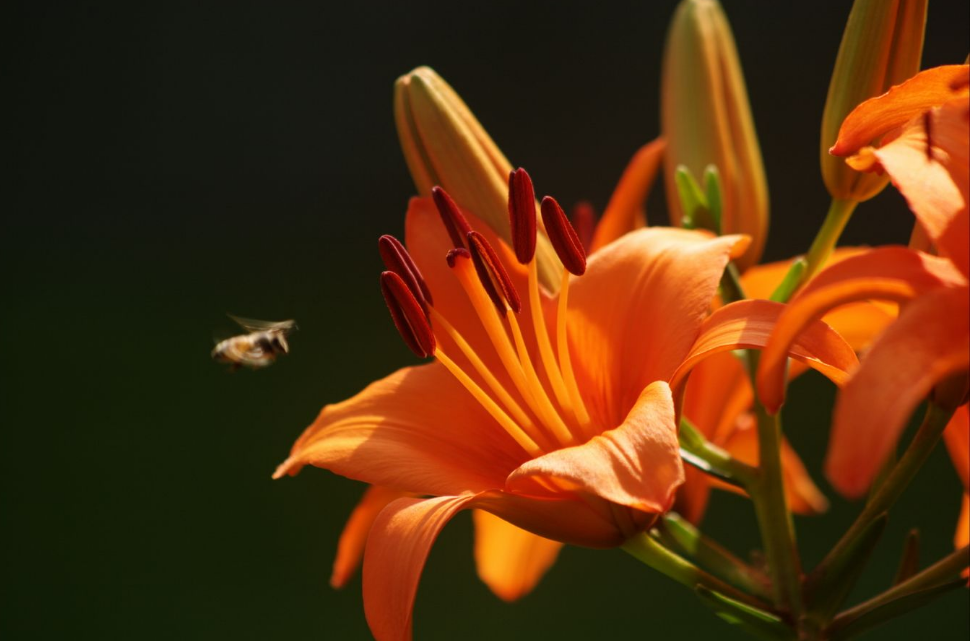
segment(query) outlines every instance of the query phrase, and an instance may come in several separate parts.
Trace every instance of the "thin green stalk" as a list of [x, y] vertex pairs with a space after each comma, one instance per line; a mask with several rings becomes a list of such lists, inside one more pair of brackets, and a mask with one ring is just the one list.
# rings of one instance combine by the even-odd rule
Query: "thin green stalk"
[[826, 630], [830, 639], [848, 639], [877, 625], [906, 612], [925, 603], [942, 592], [965, 585], [965, 580], [957, 578], [962, 570], [970, 566], [970, 548], [964, 546], [921, 572], [898, 584], [881, 594], [838, 615]]
[[658, 530], [664, 544], [685, 554], [700, 567], [736, 587], [763, 600], [770, 600], [770, 582], [765, 574], [744, 562], [722, 546], [704, 535], [688, 521], [673, 511], [663, 517]]
[[755, 468], [737, 460], [724, 450], [710, 442], [703, 435], [685, 416], [681, 416], [679, 438], [682, 449], [707, 464], [706, 471], [728, 482], [747, 488], [753, 481], [757, 472]]
[[814, 240], [805, 258], [806, 264], [802, 277], [802, 283], [806, 282], [817, 272], [830, 256], [840, 236], [858, 203], [850, 200], [833, 199], [825, 219]]
[[[758, 482], [749, 491], [753, 501], [765, 549], [768, 571], [771, 578], [776, 605], [790, 613], [793, 619], [798, 620], [803, 611], [801, 584], [801, 564], [795, 538], [793, 521], [784, 491], [781, 461], [781, 429], [779, 417], [769, 415], [759, 402], [755, 407], [758, 420], [759, 464]], [[756, 354], [751, 354], [755, 371], [757, 362]]]
[[718, 578], [702, 570], [682, 557], [668, 549], [646, 532], [642, 532], [627, 540], [621, 547], [625, 551], [648, 566], [691, 589], [699, 585], [714, 590], [731, 598], [764, 610], [770, 610], [770, 606], [756, 597], [741, 591]]
[[892, 507], [923, 465], [939, 441], [946, 426], [953, 414], [953, 410], [947, 410], [930, 401], [924, 419], [912, 441], [899, 461], [876, 492], [870, 499], [854, 523], [813, 572], [807, 581], [815, 591], [825, 585], [829, 574], [829, 569], [843, 565], [843, 556], [852, 552], [859, 537], [865, 533], [870, 523]]

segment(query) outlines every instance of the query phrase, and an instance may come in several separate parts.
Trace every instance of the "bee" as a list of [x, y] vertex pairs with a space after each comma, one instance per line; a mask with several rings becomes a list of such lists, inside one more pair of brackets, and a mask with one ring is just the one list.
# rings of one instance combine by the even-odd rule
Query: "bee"
[[230, 315], [228, 316], [249, 333], [235, 336], [218, 342], [211, 353], [213, 360], [230, 364], [230, 370], [234, 371], [243, 366], [258, 369], [272, 364], [280, 354], [288, 353], [289, 349], [286, 338], [287, 334], [298, 328], [294, 320], [272, 322], [247, 319]]

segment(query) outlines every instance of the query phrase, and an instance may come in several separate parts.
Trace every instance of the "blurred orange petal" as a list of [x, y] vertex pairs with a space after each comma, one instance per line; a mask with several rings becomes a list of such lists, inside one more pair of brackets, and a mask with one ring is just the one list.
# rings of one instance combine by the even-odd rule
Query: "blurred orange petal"
[[330, 583], [333, 588], [342, 588], [348, 583], [360, 565], [369, 531], [376, 517], [385, 506], [394, 500], [406, 496], [406, 494], [395, 490], [378, 486], [371, 486], [365, 492], [360, 501], [351, 514], [338, 541], [337, 555], [334, 561]]
[[970, 336], [967, 331], [970, 314], [970, 302], [965, 288], [942, 288], [926, 294], [911, 303], [897, 321], [876, 341], [853, 377], [843, 390], [837, 402], [825, 471], [835, 487], [847, 497], [857, 497], [865, 492], [908, 421], [910, 414], [936, 383], [956, 372], [967, 369], [970, 364]]
[[473, 516], [475, 531], [475, 559], [479, 577], [497, 596], [506, 601], [514, 601], [527, 594], [533, 589], [555, 561], [563, 543], [537, 536], [485, 511], [475, 509]]
[[855, 108], [843, 122], [836, 142], [830, 151], [833, 155], [847, 156], [933, 107], [943, 104], [950, 99], [967, 91], [969, 67], [965, 65], [948, 65], [929, 69], [892, 88], [885, 94], [865, 101]]
[[666, 143], [661, 137], [640, 148], [629, 162], [595, 230], [589, 254], [610, 243], [627, 233], [647, 225], [644, 210], [645, 202], [659, 169]]

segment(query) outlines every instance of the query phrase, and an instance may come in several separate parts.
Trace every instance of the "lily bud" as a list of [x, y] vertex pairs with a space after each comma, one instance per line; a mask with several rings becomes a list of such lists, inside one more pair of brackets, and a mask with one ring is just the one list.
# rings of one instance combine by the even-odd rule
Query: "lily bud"
[[860, 202], [877, 195], [889, 181], [888, 175], [861, 173], [848, 166], [842, 158], [832, 156], [828, 151], [836, 143], [840, 126], [851, 111], [865, 100], [880, 95], [918, 73], [923, 44], [928, 0], [855, 0], [847, 22], [831, 79], [822, 120], [820, 154], [822, 176], [832, 198]]
[[[508, 179], [512, 166], [458, 94], [430, 67], [420, 67], [398, 79], [395, 84], [394, 107], [395, 120], [404, 156], [419, 194], [426, 197], [431, 196], [433, 187], [440, 186], [465, 210], [475, 215], [511, 245], [511, 233], [508, 214]], [[536, 251], [540, 281], [551, 291], [557, 291], [560, 284], [562, 268], [547, 238], [539, 233]]]
[[667, 142], [665, 162], [665, 179], [672, 222], [680, 224], [684, 214], [677, 195], [676, 173], [681, 166], [696, 176], [701, 176], [709, 165], [715, 165], [719, 173], [723, 198], [721, 228], [723, 234], [744, 233], [752, 238], [751, 246], [737, 263], [743, 268], [756, 263], [762, 252], [768, 228], [768, 197], [766, 177], [738, 55], [728, 22], [717, 0], [683, 0], [677, 8], [669, 30], [663, 62], [661, 116], [662, 133]]

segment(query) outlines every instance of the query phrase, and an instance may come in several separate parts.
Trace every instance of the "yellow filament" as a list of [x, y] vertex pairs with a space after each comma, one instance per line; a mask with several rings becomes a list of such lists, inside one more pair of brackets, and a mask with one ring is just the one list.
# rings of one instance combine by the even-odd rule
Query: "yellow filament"
[[560, 371], [555, 360], [549, 335], [544, 316], [538, 280], [537, 260], [533, 258], [528, 267], [528, 283], [533, 323], [541, 360], [559, 406], [566, 410], [572, 410], [578, 421], [579, 416], [571, 405], [571, 400], [567, 391]]
[[521, 396], [535, 415], [544, 423], [549, 420], [548, 413], [544, 411], [532, 388], [527, 381], [523, 366], [513, 348], [506, 329], [503, 325], [491, 299], [487, 296], [470, 263], [465, 262], [456, 265], [455, 273], [469, 298], [499, 357]]
[[567, 328], [567, 317], [568, 297], [570, 274], [564, 268], [558, 303], [557, 318], [557, 346], [559, 362], [572, 403], [573, 408], [580, 424], [588, 436], [594, 435], [595, 431], [592, 426], [589, 415], [579, 391], [571, 361], [568, 345]]
[[517, 350], [519, 354], [519, 359], [524, 369], [529, 390], [539, 406], [538, 410], [543, 420], [545, 425], [562, 445], [571, 445], [575, 443], [575, 437], [569, 430], [553, 405], [541, 384], [534, 368], [514, 313], [509, 312], [507, 316]]
[[485, 381], [488, 386], [498, 398], [515, 420], [528, 433], [534, 437], [536, 428], [533, 421], [512, 397], [502, 384], [491, 372], [461, 334], [452, 326], [442, 314], [433, 307], [429, 307], [432, 325], [442, 330], [454, 341], [461, 351], [471, 363], [475, 370]]
[[481, 389], [460, 367], [444, 354], [442, 350], [436, 349], [435, 356], [455, 377], [465, 388], [530, 456], [536, 457], [542, 454], [542, 450], [529, 435], [498, 406], [496, 402]]

